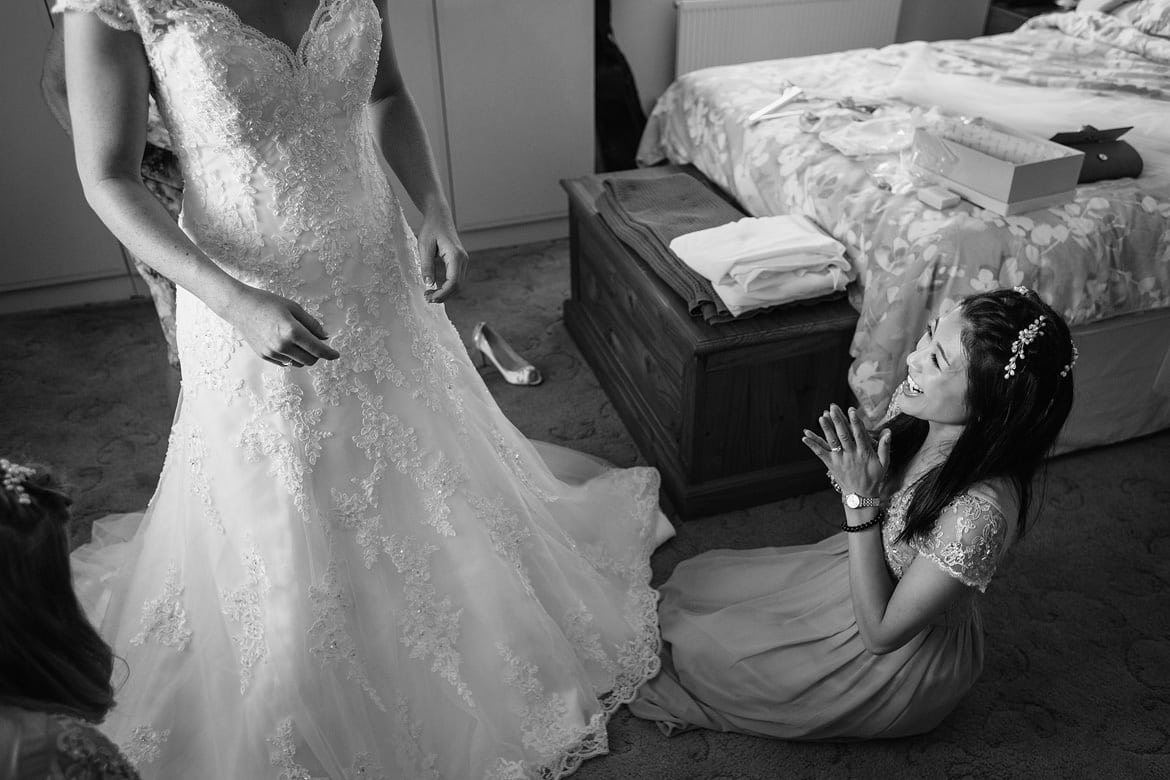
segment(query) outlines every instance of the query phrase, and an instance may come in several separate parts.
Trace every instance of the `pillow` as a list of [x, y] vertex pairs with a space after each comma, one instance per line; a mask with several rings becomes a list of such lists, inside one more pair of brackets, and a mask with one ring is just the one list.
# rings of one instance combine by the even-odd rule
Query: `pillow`
[[1170, 0], [1140, 0], [1125, 10], [1130, 24], [1137, 29], [1150, 35], [1170, 37]]
[[1076, 5], [1076, 11], [1082, 13], [1110, 13], [1115, 9], [1131, 1], [1132, 0], [1079, 0]]

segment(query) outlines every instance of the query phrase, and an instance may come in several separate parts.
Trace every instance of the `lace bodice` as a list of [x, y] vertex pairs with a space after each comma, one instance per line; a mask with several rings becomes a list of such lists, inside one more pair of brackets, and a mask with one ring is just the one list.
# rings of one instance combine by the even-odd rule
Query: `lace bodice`
[[945, 507], [928, 539], [899, 541], [898, 537], [906, 526], [906, 515], [913, 493], [912, 484], [894, 494], [886, 511], [887, 516], [882, 528], [886, 561], [895, 578], [900, 579], [918, 556], [926, 556], [948, 574], [981, 592], [985, 591], [1008, 547], [1010, 523], [994, 499], [995, 493], [987, 486], [976, 486], [957, 497]]
[[[290, 263], [305, 251], [303, 236], [322, 237], [337, 231], [388, 221], [392, 195], [382, 173], [365, 118], [377, 64], [382, 31], [380, 14], [370, 0], [321, 0], [297, 50], [244, 23], [233, 10], [212, 0], [58, 0], [54, 11], [75, 10], [94, 12], [109, 25], [140, 35], [155, 79], [155, 97], [181, 164], [186, 185], [181, 223], [200, 247], [230, 271], [254, 283], [273, 272], [269, 242], [275, 242]], [[315, 247], [327, 267], [341, 259], [330, 255], [329, 242], [318, 240]]]

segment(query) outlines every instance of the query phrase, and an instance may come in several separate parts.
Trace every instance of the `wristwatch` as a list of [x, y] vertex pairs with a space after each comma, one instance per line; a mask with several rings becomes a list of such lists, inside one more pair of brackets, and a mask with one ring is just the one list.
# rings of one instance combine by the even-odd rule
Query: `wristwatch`
[[866, 507], [881, 507], [881, 498], [864, 497], [852, 492], [844, 495], [842, 499], [843, 503], [847, 508], [856, 509]]

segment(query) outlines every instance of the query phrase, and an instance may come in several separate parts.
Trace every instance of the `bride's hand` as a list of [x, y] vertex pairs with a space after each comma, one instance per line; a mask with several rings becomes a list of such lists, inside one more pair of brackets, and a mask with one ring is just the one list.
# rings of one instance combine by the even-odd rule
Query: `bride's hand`
[[863, 426], [855, 409], [851, 407], [846, 414], [834, 403], [819, 419], [824, 436], [805, 429], [802, 441], [827, 467], [843, 493], [855, 493], [864, 497], [877, 497], [890, 462], [891, 433], [888, 429], [883, 430], [875, 450], [870, 434]]
[[312, 366], [320, 359], [331, 360], [338, 358], [340, 354], [323, 340], [330, 338], [321, 324], [298, 304], [281, 296], [252, 287], [241, 286], [224, 313], [224, 318], [237, 329], [249, 346], [264, 360], [278, 365], [295, 367]]
[[[443, 214], [428, 214], [419, 230], [418, 240], [424, 280], [427, 286], [426, 299], [432, 303], [441, 303], [454, 294], [465, 277], [468, 263], [468, 256], [459, 239], [451, 219]], [[436, 285], [441, 270], [443, 280], [441, 285]]]

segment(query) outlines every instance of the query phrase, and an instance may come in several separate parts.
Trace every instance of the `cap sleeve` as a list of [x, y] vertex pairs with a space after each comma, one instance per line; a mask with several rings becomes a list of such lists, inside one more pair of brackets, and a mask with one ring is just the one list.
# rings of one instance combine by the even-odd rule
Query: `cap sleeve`
[[77, 11], [96, 14], [102, 22], [115, 29], [126, 31], [138, 31], [128, 0], [57, 0], [51, 9], [51, 13], [62, 13], [66, 11]]
[[920, 554], [932, 560], [944, 571], [967, 585], [984, 592], [1007, 548], [1009, 523], [998, 505], [985, 496], [969, 492], [955, 498], [941, 513], [934, 529], [928, 537], [911, 542]]
[[92, 725], [71, 717], [55, 716], [50, 736], [54, 738], [55, 760], [62, 777], [95, 778], [102, 780], [139, 780], [139, 774], [127, 758], [108, 738]]

